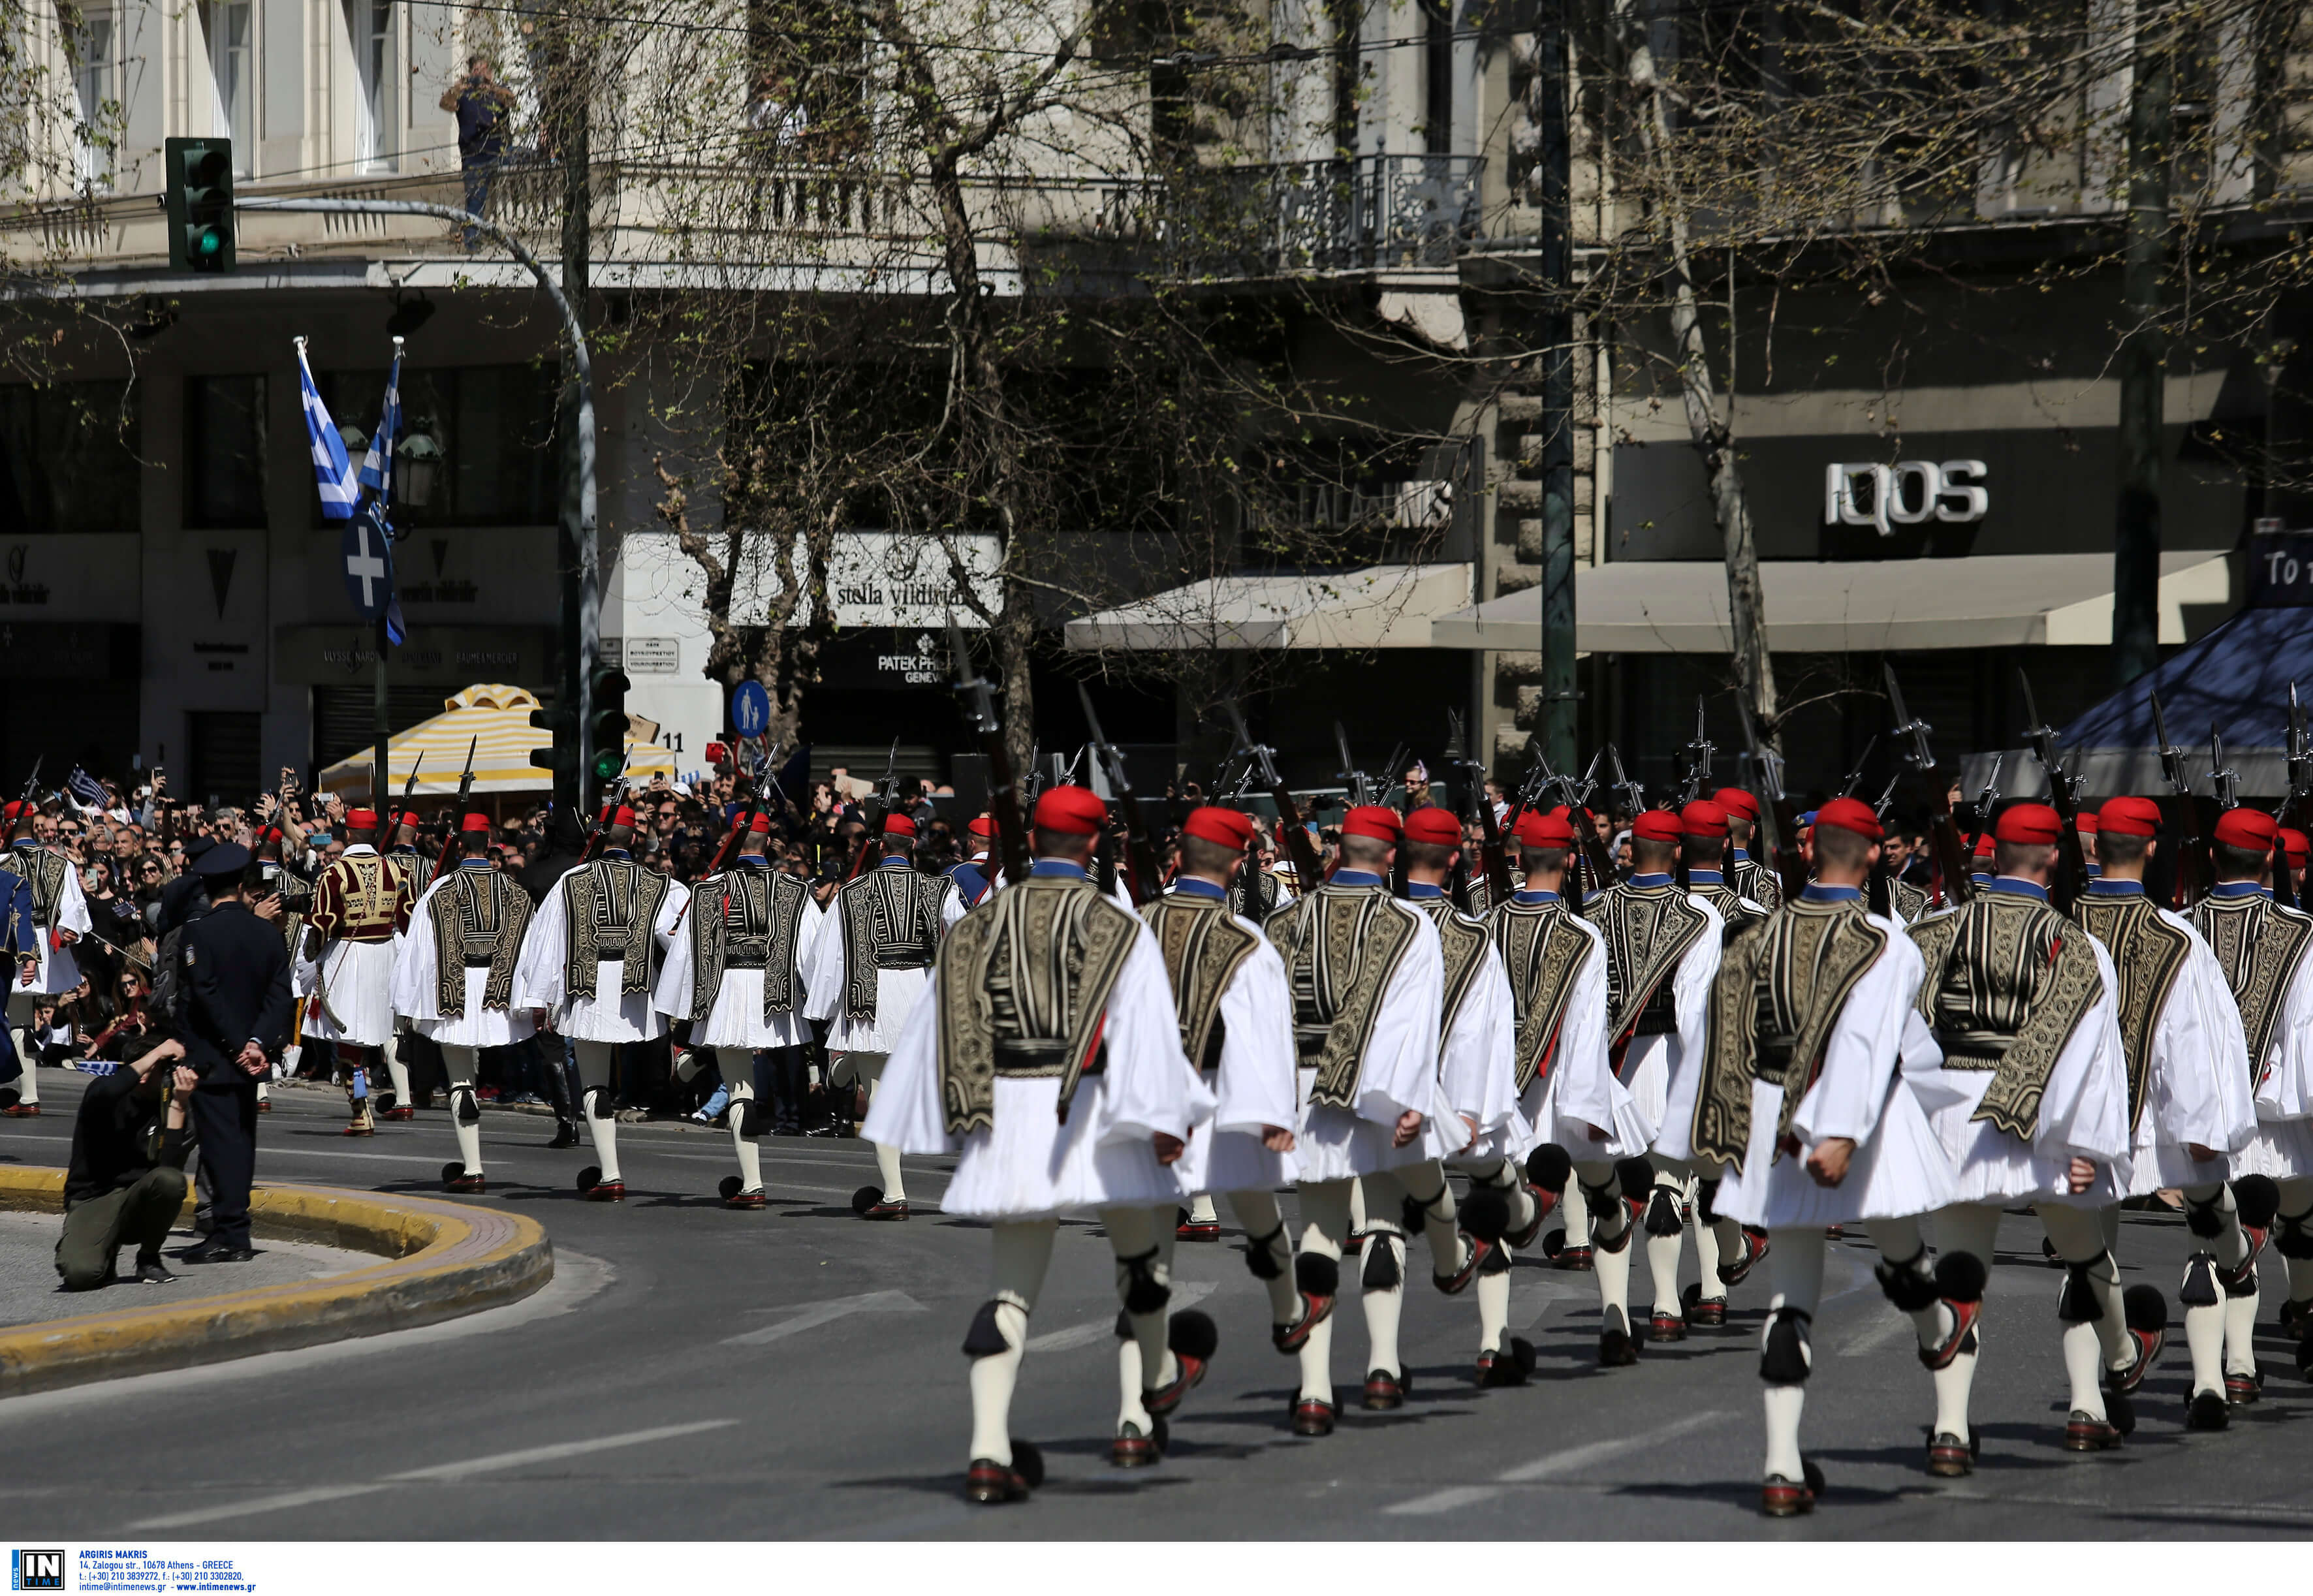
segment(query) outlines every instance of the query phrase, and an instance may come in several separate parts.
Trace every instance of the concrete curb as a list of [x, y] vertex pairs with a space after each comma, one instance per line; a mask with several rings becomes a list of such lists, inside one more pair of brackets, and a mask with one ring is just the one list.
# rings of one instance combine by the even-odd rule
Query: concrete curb
[[[378, 1255], [390, 1261], [340, 1276], [199, 1297], [140, 1298], [153, 1305], [0, 1329], [0, 1397], [61, 1388], [123, 1375], [185, 1367], [427, 1325], [518, 1300], [542, 1287], [554, 1275], [551, 1242], [536, 1221], [493, 1208], [463, 1206], [424, 1198], [309, 1187], [259, 1186], [251, 1197], [255, 1236], [312, 1241]], [[0, 1210], [61, 1212], [64, 1170], [0, 1166]], [[229, 1280], [230, 1266], [197, 1266], [183, 1272], [189, 1286], [212, 1274]]]

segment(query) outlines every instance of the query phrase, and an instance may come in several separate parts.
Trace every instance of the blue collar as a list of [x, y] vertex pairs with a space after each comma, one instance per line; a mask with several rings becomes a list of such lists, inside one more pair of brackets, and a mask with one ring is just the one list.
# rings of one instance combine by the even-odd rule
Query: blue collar
[[2021, 878], [2002, 875], [1992, 878], [1986, 885], [1986, 890], [2012, 895], [2034, 897], [2045, 904], [2050, 898], [2047, 890], [2038, 884]]
[[1175, 880], [1170, 890], [1175, 894], [1217, 899], [1226, 899], [1227, 889], [1200, 878], [1183, 876]]
[[2088, 887], [2089, 895], [2102, 897], [2140, 896], [2144, 892], [2143, 882], [2135, 880], [2098, 878], [2090, 881]]
[[1536, 889], [1533, 890], [1520, 890], [1514, 894], [1514, 901], [1521, 905], [1538, 906], [1555, 904], [1561, 901], [1560, 893]]
[[1971, 873], [1972, 884], [1979, 888], [1988, 887], [1994, 878], [1987, 872], [1977, 871]]
[[1835, 903], [1859, 901], [1862, 896], [1861, 889], [1847, 885], [1832, 885], [1811, 881], [1802, 890], [1801, 897], [1805, 901], [1819, 903]]
[[912, 862], [905, 854], [885, 857], [879, 861], [876, 868], [904, 869], [913, 869]]
[[1082, 881], [1089, 879], [1087, 871], [1083, 867], [1069, 861], [1054, 858], [1038, 858], [1033, 862], [1029, 873], [1032, 876], [1069, 878]]
[[486, 855], [464, 857], [460, 860], [460, 868], [488, 870], [496, 868], [495, 862]]
[[1330, 880], [1331, 884], [1347, 887], [1378, 887], [1384, 884], [1383, 877], [1376, 873], [1360, 870], [1342, 869], [1337, 871]]
[[2238, 899], [2258, 895], [2270, 896], [2270, 890], [2257, 882], [2248, 881], [2218, 882], [2211, 888], [2211, 897], [2229, 899]]
[[1723, 872], [1711, 870], [1690, 870], [1689, 874], [1689, 885], [1723, 885]]
[[1657, 888], [1672, 884], [1674, 878], [1672, 874], [1666, 873], [1640, 873], [1632, 874], [1628, 880], [1628, 884], [1634, 888]]
[[2085, 865], [2087, 875], [2092, 881], [2101, 877], [2101, 867], [2099, 863], [2096, 861], [2086, 861]]
[[1408, 881], [1407, 895], [1411, 899], [1433, 899], [1447, 896], [1442, 887], [1430, 883]]
[[606, 846], [601, 850], [599, 857], [613, 858], [624, 860], [632, 858], [629, 850], [624, 848]]
[[1750, 860], [1746, 847], [1730, 846], [1728, 851], [1730, 863], [1746, 863]]
[[15, 848], [32, 850], [40, 846], [36, 837], [20, 837], [13, 839], [11, 846]]

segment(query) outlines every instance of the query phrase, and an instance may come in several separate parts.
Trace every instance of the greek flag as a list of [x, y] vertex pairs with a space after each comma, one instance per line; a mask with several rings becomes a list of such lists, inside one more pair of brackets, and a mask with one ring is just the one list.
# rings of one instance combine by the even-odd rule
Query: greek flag
[[381, 416], [357, 476], [360, 487], [373, 491], [382, 502], [390, 499], [393, 445], [399, 431], [401, 408], [399, 394], [399, 381], [402, 357], [396, 354], [382, 404]]
[[84, 805], [101, 809], [109, 802], [108, 795], [101, 783], [76, 764], [73, 768], [66, 785], [67, 791]]
[[326, 519], [351, 520], [360, 490], [342, 439], [316, 388], [305, 356], [305, 340], [295, 339], [299, 357], [302, 399], [323, 513]]

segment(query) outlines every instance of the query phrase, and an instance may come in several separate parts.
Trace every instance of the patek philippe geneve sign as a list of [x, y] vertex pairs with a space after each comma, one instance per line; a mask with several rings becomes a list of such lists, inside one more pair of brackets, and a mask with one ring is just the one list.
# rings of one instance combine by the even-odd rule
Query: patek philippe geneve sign
[[1883, 536], [1893, 536], [1895, 528], [1928, 522], [1965, 523], [1982, 521], [1988, 510], [1987, 465], [1981, 460], [1923, 460], [1829, 464], [1825, 471], [1824, 523], [1875, 528]]

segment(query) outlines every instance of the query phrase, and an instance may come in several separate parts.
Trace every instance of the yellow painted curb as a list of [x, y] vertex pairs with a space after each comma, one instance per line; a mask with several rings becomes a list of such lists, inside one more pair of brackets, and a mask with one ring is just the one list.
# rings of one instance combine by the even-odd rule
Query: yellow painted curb
[[[251, 1194], [252, 1231], [257, 1237], [310, 1241], [380, 1255], [386, 1262], [339, 1276], [0, 1329], [0, 1397], [415, 1328], [518, 1300], [542, 1287], [554, 1274], [550, 1241], [536, 1221], [491, 1207], [467, 1207], [425, 1198], [300, 1186], [259, 1186]], [[0, 1166], [0, 1210], [61, 1212], [64, 1170]]]

